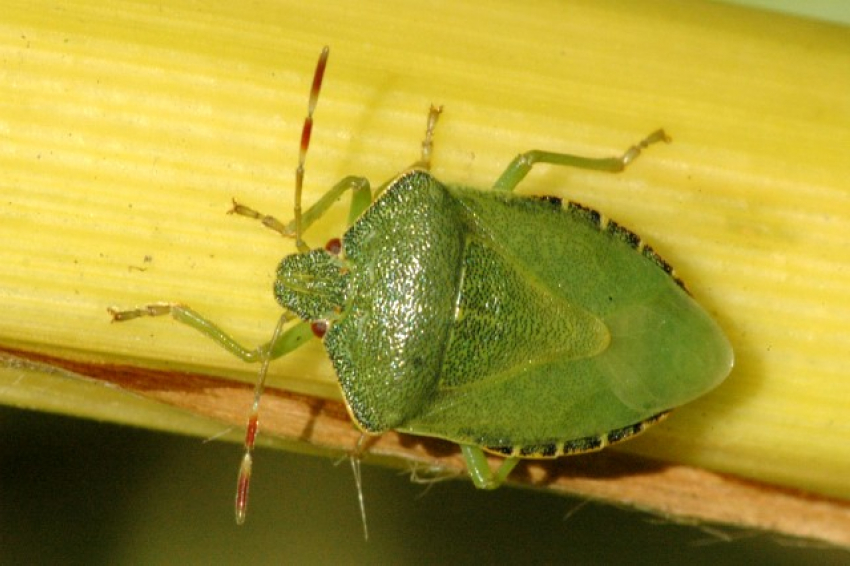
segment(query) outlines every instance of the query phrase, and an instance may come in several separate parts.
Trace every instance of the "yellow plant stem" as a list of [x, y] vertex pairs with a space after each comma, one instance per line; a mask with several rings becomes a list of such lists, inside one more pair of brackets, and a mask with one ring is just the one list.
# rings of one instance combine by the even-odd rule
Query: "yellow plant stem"
[[[523, 182], [522, 192], [560, 196], [594, 207], [642, 236], [667, 260], [731, 337], [737, 364], [728, 381], [710, 395], [686, 407], [618, 452], [737, 476], [830, 499], [834, 521], [847, 521], [850, 478], [850, 358], [850, 177], [846, 170], [850, 141], [850, 36], [847, 29], [711, 3], [662, 1], [538, 2], [532, 7], [504, 0], [489, 3], [486, 10], [457, 2], [376, 4], [295, 2], [253, 3], [249, 11], [229, 2], [114, 2], [9, 2], [0, 18], [0, 345], [66, 360], [159, 372], [158, 391], [181, 391], [181, 375], [251, 383], [256, 373], [189, 329], [162, 319], [110, 325], [106, 306], [130, 307], [160, 300], [186, 302], [247, 344], [268, 341], [280, 311], [270, 292], [274, 266], [294, 245], [226, 213], [232, 197], [288, 221], [299, 138], [314, 61], [323, 44], [332, 50], [307, 163], [304, 200], [310, 204], [345, 174], [365, 175], [377, 186], [417, 158], [430, 103], [442, 104], [445, 110], [435, 135], [432, 171], [443, 180], [486, 189], [518, 152], [535, 148], [593, 156], [613, 156], [662, 125], [674, 143], [652, 151], [622, 175], [540, 167]], [[210, 429], [189, 419], [157, 420], [155, 406], [100, 402], [89, 384], [46, 385], [31, 366], [7, 359], [0, 380], [0, 402], [204, 435]], [[318, 341], [273, 364], [270, 387], [323, 399], [340, 399], [332, 370]], [[203, 389], [188, 407], [163, 394], [158, 399], [202, 416], [239, 424], [250, 403]], [[342, 231], [345, 205], [304, 236], [313, 247]], [[802, 534], [802, 530], [755, 520], [748, 523]], [[298, 429], [295, 422], [266, 426], [265, 431]], [[699, 512], [668, 508], [669, 513], [700, 517]], [[808, 535], [840, 540], [823, 529]], [[52, 397], [52, 386], [73, 392]], [[334, 448], [350, 449], [347, 437]]]

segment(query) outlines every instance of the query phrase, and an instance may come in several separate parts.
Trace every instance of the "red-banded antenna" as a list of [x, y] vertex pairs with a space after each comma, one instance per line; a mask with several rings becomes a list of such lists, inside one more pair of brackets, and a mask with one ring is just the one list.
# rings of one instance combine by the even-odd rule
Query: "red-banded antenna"
[[329, 47], [325, 46], [320, 55], [313, 78], [308, 107], [308, 113], [303, 125], [300, 146], [298, 166], [296, 172], [294, 213], [295, 217], [296, 245], [300, 252], [309, 251], [302, 239], [301, 216], [301, 198], [303, 183], [305, 161], [310, 142], [313, 123], [313, 115], [318, 99], [329, 54]]
[[[267, 351], [263, 355], [262, 364], [254, 391], [254, 398], [248, 418], [244, 443], [244, 454], [240, 467], [237, 483], [235, 506], [236, 522], [240, 525], [244, 523], [246, 518], [253, 459], [252, 455], [259, 426], [259, 406], [268, 370], [270, 350], [281, 334], [284, 324], [290, 319], [285, 313], [278, 323]], [[295, 215], [296, 245], [301, 252], [309, 250], [302, 239], [301, 216], [301, 197], [306, 156], [309, 146], [313, 123], [313, 114], [316, 107], [329, 54], [329, 48], [325, 46], [320, 55], [314, 75], [310, 95], [307, 115], [302, 130], [298, 166], [296, 170], [295, 195]]]

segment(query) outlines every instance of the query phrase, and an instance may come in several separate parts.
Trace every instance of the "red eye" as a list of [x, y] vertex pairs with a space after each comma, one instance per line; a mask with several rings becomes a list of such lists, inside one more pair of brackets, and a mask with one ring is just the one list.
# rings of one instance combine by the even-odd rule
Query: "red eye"
[[327, 242], [325, 246], [325, 250], [334, 255], [339, 255], [342, 248], [342, 244], [340, 238], [332, 238]]
[[327, 321], [319, 320], [321, 321], [315, 321], [311, 323], [311, 329], [314, 335], [318, 338], [323, 338], [328, 329], [328, 325]]

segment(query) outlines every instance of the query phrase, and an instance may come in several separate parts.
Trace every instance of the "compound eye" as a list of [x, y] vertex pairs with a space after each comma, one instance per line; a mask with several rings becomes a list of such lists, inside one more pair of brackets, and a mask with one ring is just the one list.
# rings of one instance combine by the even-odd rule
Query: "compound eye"
[[338, 238], [332, 238], [326, 243], [325, 248], [326, 251], [331, 254], [337, 256], [340, 254], [342, 247], [342, 241]]
[[323, 338], [326, 333], [328, 329], [328, 325], [327, 321], [319, 320], [311, 323], [311, 329], [314, 335], [318, 338]]

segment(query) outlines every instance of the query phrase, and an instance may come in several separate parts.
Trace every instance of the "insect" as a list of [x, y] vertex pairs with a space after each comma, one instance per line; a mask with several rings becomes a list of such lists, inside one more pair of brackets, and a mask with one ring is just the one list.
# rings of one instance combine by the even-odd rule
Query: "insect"
[[[433, 133], [442, 108], [431, 107], [419, 161], [372, 192], [367, 179], [347, 176], [303, 213], [301, 205], [304, 168], [317, 102], [328, 57], [327, 46], [318, 60], [303, 128], [295, 184], [294, 219], [286, 225], [234, 201], [231, 212], [259, 220], [277, 233], [294, 238], [298, 252], [281, 260], [274, 283], [275, 298], [284, 309], [270, 342], [251, 350], [242, 346], [215, 325], [184, 305], [161, 302], [130, 310], [109, 309], [114, 321], [167, 314], [199, 331], [245, 361], [262, 363], [247, 428], [236, 498], [237, 522], [244, 522], [260, 401], [270, 360], [286, 355], [314, 336], [321, 337], [336, 372], [349, 413], [362, 432], [376, 435], [388, 430], [447, 439], [460, 445], [472, 480], [478, 488], [497, 488], [521, 458], [551, 458], [597, 450], [633, 436], [666, 416], [671, 409], [699, 397], [722, 382], [734, 364], [731, 346], [720, 328], [693, 299], [670, 265], [637, 235], [590, 208], [553, 197], [518, 196], [512, 192], [536, 164], [544, 163], [613, 172], [621, 171], [649, 145], [670, 139], [659, 129], [619, 157], [591, 158], [535, 150], [518, 155], [488, 191], [443, 184], [429, 173]], [[345, 193], [351, 193], [349, 224], [341, 239], [332, 239], [324, 248], [310, 249], [301, 236]], [[486, 451], [505, 457], [495, 472], [487, 463]]]

